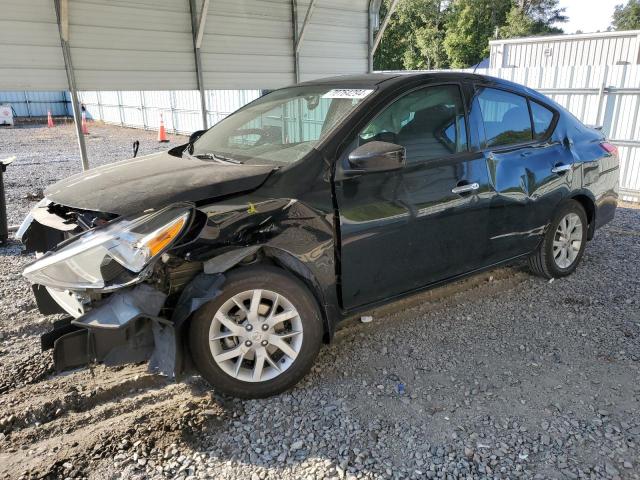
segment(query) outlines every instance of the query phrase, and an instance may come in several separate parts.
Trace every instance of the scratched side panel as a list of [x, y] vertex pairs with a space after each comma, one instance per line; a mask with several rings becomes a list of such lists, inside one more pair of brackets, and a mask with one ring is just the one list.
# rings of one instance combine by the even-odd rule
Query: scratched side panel
[[185, 257], [195, 261], [203, 261], [225, 252], [252, 245], [260, 245], [275, 250], [293, 262], [310, 282], [314, 294], [320, 295], [319, 301], [332, 322], [337, 321], [339, 314], [337, 304], [333, 209], [330, 186], [325, 164], [314, 155], [310, 159], [271, 177], [264, 185], [254, 192], [209, 204], [200, 205], [199, 209], [207, 217], [205, 225], [198, 238], [181, 252]]

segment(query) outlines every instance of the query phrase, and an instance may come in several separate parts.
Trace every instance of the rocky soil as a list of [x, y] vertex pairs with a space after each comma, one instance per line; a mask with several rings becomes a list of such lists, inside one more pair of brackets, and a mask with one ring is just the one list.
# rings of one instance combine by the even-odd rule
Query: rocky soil
[[[20, 271], [30, 259], [13, 240], [0, 250], [0, 478], [87, 478], [91, 479], [202, 478], [239, 479], [516, 478], [640, 479], [640, 208], [621, 204], [615, 221], [598, 232], [587, 248], [583, 263], [572, 277], [551, 282], [530, 276], [521, 264], [489, 272], [373, 312], [373, 322], [347, 321], [330, 346], [323, 348], [313, 371], [294, 390], [268, 400], [243, 401], [219, 397], [197, 375], [177, 384], [146, 373], [144, 364], [111, 369], [101, 366], [54, 375], [50, 353], [39, 352], [39, 337], [56, 319], [39, 315]], [[6, 176], [12, 224], [18, 222], [34, 201], [24, 197], [77, 170], [79, 163], [71, 127], [0, 130], [0, 157], [18, 156]], [[134, 138], [141, 141], [141, 154], [161, 149], [152, 133], [94, 125], [89, 143], [92, 166], [125, 157]]]

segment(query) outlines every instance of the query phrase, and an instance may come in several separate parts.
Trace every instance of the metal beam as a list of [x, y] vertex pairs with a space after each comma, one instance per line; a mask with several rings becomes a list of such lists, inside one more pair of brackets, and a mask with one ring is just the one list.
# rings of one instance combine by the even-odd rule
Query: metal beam
[[392, 0], [391, 4], [381, 25], [376, 35], [370, 50], [369, 56], [370, 56], [371, 62], [390, 20], [391, 16], [394, 12], [400, 0]]
[[60, 15], [61, 35], [64, 41], [68, 42], [69, 38], [69, 33], [68, 10], [68, 0], [62, 0], [60, 6]]
[[305, 32], [314, 10], [316, 0], [311, 0], [306, 13], [303, 23], [302, 27], [299, 33], [295, 43], [295, 52], [298, 53], [300, 49]]
[[370, 53], [372, 50], [374, 39], [374, 32], [379, 26], [379, 12], [382, 0], [369, 0], [368, 13], [368, 71], [369, 73], [373, 72], [373, 57]]
[[297, 50], [298, 30], [297, 0], [291, 0], [292, 13], [292, 17], [293, 49], [293, 56], [294, 78], [295, 83], [299, 83], [300, 77], [299, 54]]
[[197, 29], [196, 44], [196, 48], [200, 49], [201, 47], [203, 37], [207, 18], [210, 0], [203, 0], [201, 12], [199, 20], [199, 24]]
[[68, 0], [54, 0], [54, 2], [62, 50], [69, 89], [71, 96], [72, 109], [80, 153], [82, 166], [83, 171], [89, 168], [86, 146], [81, 124], [81, 116], [78, 96], [77, 93], [75, 78], [68, 40], [69, 38], [68, 15]]
[[204, 30], [209, 4], [209, 0], [203, 0], [202, 8], [200, 18], [198, 21], [195, 0], [189, 0], [194, 51], [195, 68], [196, 74], [197, 84], [200, 96], [201, 111], [202, 119], [202, 128], [207, 130], [208, 124], [206, 98], [204, 86], [201, 58], [201, 51], [200, 46]]

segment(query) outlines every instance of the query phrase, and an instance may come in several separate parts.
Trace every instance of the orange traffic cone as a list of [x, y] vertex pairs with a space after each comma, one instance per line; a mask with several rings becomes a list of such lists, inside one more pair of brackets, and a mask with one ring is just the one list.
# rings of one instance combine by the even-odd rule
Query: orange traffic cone
[[162, 113], [160, 113], [160, 121], [158, 135], [158, 142], [164, 143], [169, 142], [165, 128], [164, 124], [163, 119]]
[[48, 111], [48, 117], [47, 124], [48, 128], [50, 128], [54, 127], [54, 124], [52, 116], [50, 111]]
[[86, 113], [84, 112], [82, 112], [82, 119], [81, 123], [82, 129], [82, 133], [86, 135], [87, 134], [89, 134], [86, 118]]

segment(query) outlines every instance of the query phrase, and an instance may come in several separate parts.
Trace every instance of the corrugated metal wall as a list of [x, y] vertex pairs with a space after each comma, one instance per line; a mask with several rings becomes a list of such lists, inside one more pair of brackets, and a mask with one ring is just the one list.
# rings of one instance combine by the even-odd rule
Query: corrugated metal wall
[[569, 110], [585, 124], [603, 127], [603, 131], [619, 149], [621, 165], [620, 176], [620, 188], [623, 199], [640, 201], [640, 65], [605, 66], [587, 66], [477, 69], [476, 73], [490, 75], [520, 83], [535, 89], [548, 96]]
[[164, 0], [85, 0], [69, 2], [69, 40], [78, 89], [115, 90], [138, 89], [146, 82], [154, 89], [197, 89], [191, 27], [191, 18], [188, 1]]
[[[195, 90], [197, 86], [189, 0], [70, 0], [69, 5], [69, 43], [78, 90]], [[201, 48], [204, 85], [206, 89], [263, 89], [281, 87], [295, 82], [292, 0], [212, 0], [209, 5]], [[0, 10], [0, 90], [60, 90], [68, 88], [53, 0], [2, 0]], [[301, 80], [345, 73], [365, 73], [368, 68], [368, 0], [317, 0], [300, 51]], [[299, 0], [298, 17], [301, 27], [310, 0]], [[197, 8], [201, 8], [202, 2], [196, 1]]]
[[22, 117], [44, 117], [50, 111], [53, 116], [66, 116], [71, 115], [70, 94], [65, 91], [57, 91], [51, 92], [45, 91], [41, 92], [25, 91], [12, 91], [8, 92], [0, 92], [0, 104], [10, 104], [13, 108], [15, 116]]
[[[309, 25], [307, 27], [300, 52], [300, 68], [302, 81], [318, 78], [332, 74], [336, 75], [367, 72], [368, 66], [368, 0], [354, 0], [347, 2], [340, 0], [318, 0]], [[310, 0], [300, 0], [298, 10], [299, 30], [301, 26]], [[343, 45], [350, 45], [344, 49]]]
[[63, 90], [68, 88], [53, 0], [2, 0], [0, 7], [0, 74], [0, 88], [7, 90]]
[[624, 31], [622, 32], [607, 32], [600, 34], [568, 35], [508, 40], [496, 40], [490, 42], [490, 68], [515, 67], [561, 66], [635, 64], [640, 64], [640, 31]]
[[[223, 0], [212, 0], [209, 7], [201, 53], [204, 82], [206, 89], [228, 88], [233, 85], [240, 89], [247, 88], [273, 88], [294, 82], [293, 57], [292, 8], [290, 0], [251, 1]], [[260, 86], [255, 83], [259, 78]]]

